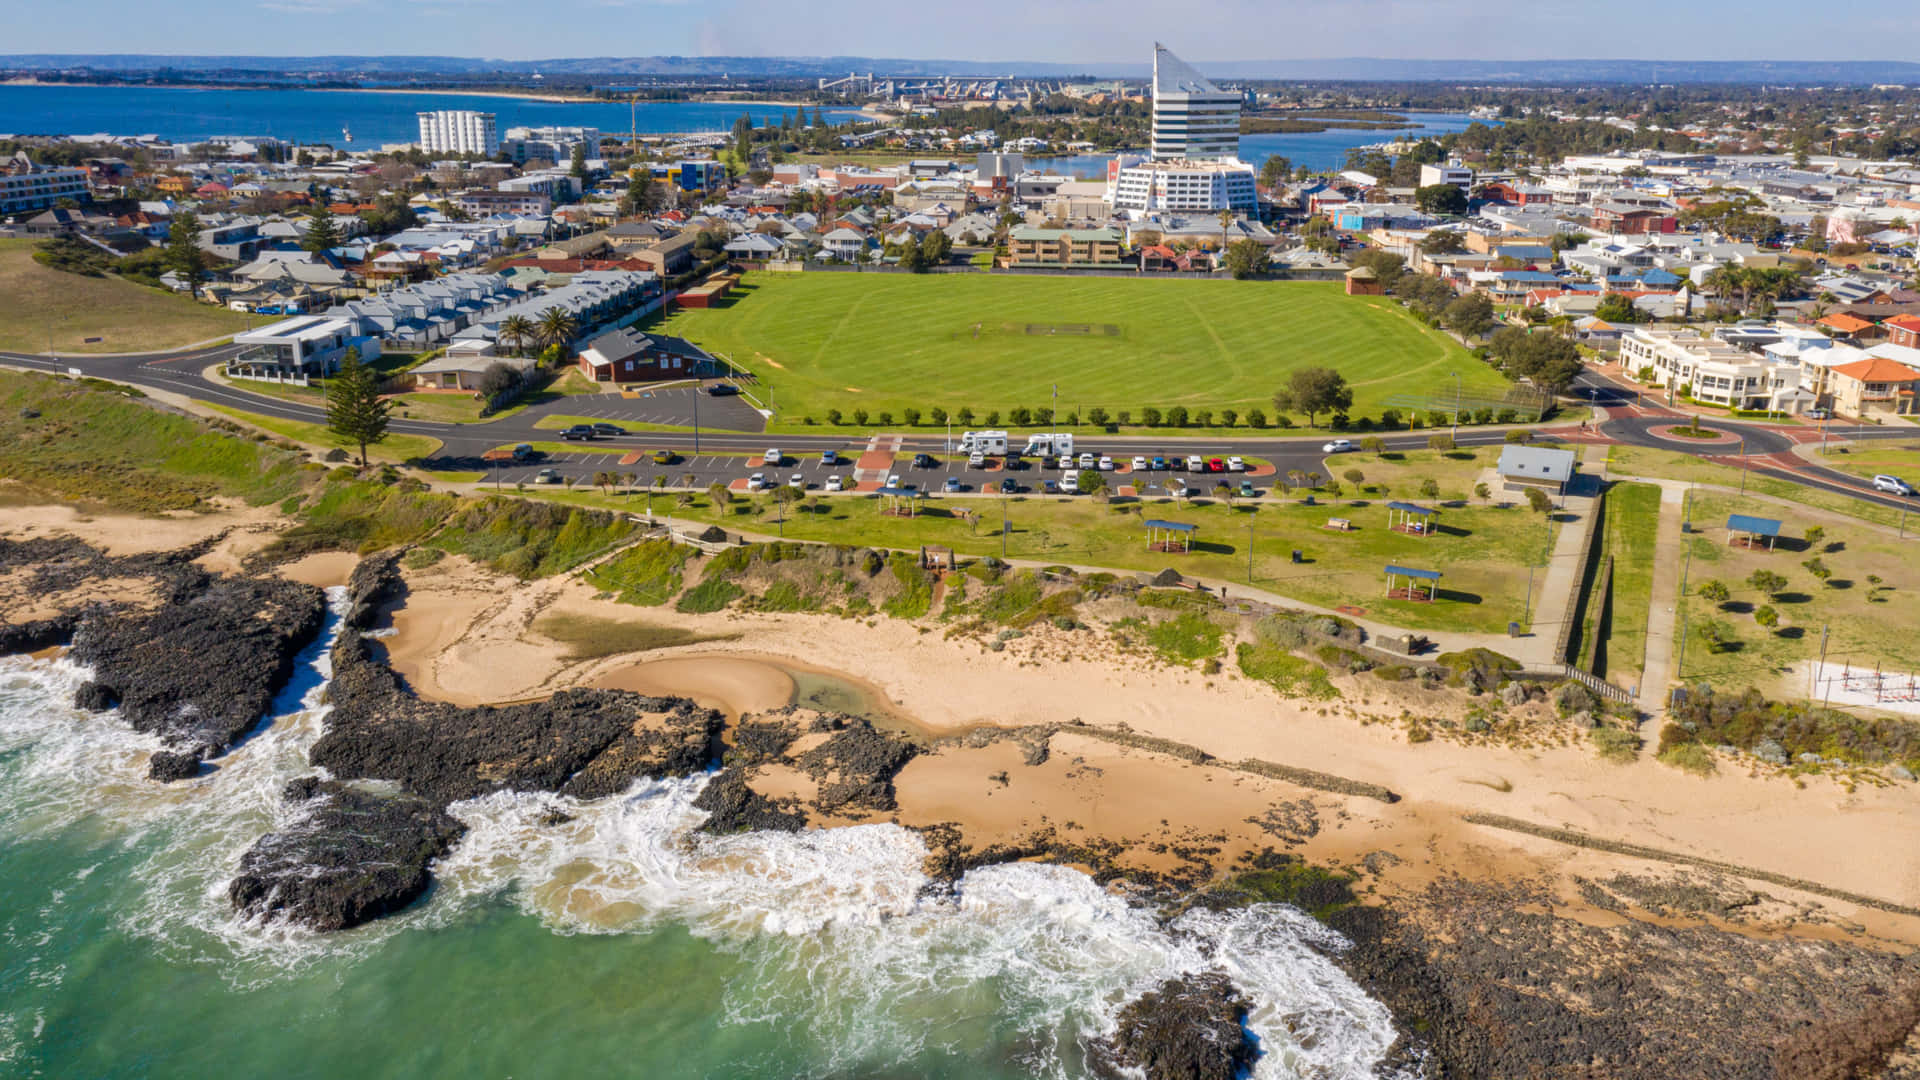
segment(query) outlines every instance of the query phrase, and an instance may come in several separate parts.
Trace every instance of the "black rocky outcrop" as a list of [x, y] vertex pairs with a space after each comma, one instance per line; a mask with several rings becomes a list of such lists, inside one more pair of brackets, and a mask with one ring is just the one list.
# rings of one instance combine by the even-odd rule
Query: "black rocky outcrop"
[[427, 891], [432, 881], [428, 866], [465, 833], [465, 826], [432, 802], [410, 794], [369, 792], [340, 782], [309, 777], [291, 782], [284, 795], [291, 801], [311, 804], [304, 817], [287, 829], [261, 837], [242, 857], [239, 872], [229, 885], [229, 897], [236, 909], [248, 917], [287, 921], [325, 932], [347, 929], [403, 909]]
[[373, 657], [367, 642], [357, 632], [345, 631], [334, 648], [328, 729], [310, 751], [310, 761], [339, 777], [388, 779], [440, 805], [501, 790], [546, 791], [586, 798], [616, 794], [640, 777], [686, 776], [704, 770], [716, 759], [723, 715], [682, 698], [657, 698], [620, 690], [580, 689], [562, 691], [545, 700], [512, 705], [469, 708], [419, 699], [405, 689], [390, 668]]
[[703, 831], [720, 834], [760, 831], [798, 832], [807, 826], [807, 815], [791, 803], [772, 799], [753, 790], [743, 769], [735, 765], [723, 770], [711, 779], [694, 801], [695, 807], [708, 811], [709, 817], [701, 826]]
[[66, 643], [71, 639], [78, 620], [76, 616], [65, 615], [0, 626], [0, 655], [31, 653]]
[[149, 778], [161, 782], [170, 782], [198, 777], [202, 767], [201, 757], [193, 753], [178, 753], [164, 750], [153, 753], [149, 762]]
[[1117, 1030], [1090, 1048], [1089, 1062], [1100, 1076], [1144, 1075], [1149, 1080], [1233, 1080], [1250, 1070], [1258, 1053], [1244, 1025], [1248, 1007], [1241, 994], [1224, 973], [1206, 972], [1169, 980], [1124, 1006], [1119, 1016]]
[[824, 812], [865, 811], [890, 811], [896, 808], [894, 778], [919, 751], [914, 744], [876, 729], [867, 720], [829, 713], [816, 720], [815, 729], [833, 732], [825, 741], [795, 757], [795, 764], [817, 782], [816, 806]]
[[209, 757], [220, 755], [267, 714], [279, 689], [290, 678], [297, 653], [322, 629], [325, 615], [324, 593], [313, 586], [274, 578], [221, 577], [183, 568], [170, 580], [173, 596], [146, 610], [93, 609], [82, 615], [73, 642], [73, 659], [92, 668], [98, 688], [90, 688], [83, 706], [117, 700], [125, 718], [136, 730], [158, 734], [170, 744]]
[[406, 587], [399, 568], [400, 560], [405, 553], [403, 549], [369, 556], [357, 564], [348, 581], [348, 608], [344, 621], [346, 627], [358, 630], [372, 629], [386, 609], [392, 606], [406, 594]]

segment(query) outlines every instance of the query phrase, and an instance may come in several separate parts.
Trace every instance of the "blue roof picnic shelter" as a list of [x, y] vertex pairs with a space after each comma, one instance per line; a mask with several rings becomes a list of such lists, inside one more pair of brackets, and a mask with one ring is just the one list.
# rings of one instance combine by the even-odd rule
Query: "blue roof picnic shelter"
[[1400, 501], [1391, 501], [1386, 505], [1389, 511], [1388, 526], [1390, 530], [1429, 538], [1433, 532], [1433, 523], [1430, 519], [1438, 512], [1434, 509]]
[[[1384, 569], [1387, 576], [1387, 597], [1423, 602], [1432, 602], [1437, 588], [1437, 582], [1443, 575], [1438, 571], [1387, 564]], [[1395, 583], [1400, 578], [1408, 579], [1405, 585], [1396, 590]]]
[[1730, 514], [1726, 524], [1729, 545], [1738, 543], [1750, 549], [1759, 547], [1761, 539], [1765, 538], [1767, 550], [1772, 551], [1783, 526], [1779, 520], [1741, 514]]
[[1160, 552], [1190, 553], [1193, 533], [1197, 531], [1197, 525], [1158, 519], [1150, 519], [1142, 522], [1148, 531], [1148, 550]]
[[911, 517], [915, 515], [920, 501], [928, 498], [927, 492], [911, 487], [883, 487], [875, 493], [883, 499], [885, 504], [881, 512], [886, 515]]

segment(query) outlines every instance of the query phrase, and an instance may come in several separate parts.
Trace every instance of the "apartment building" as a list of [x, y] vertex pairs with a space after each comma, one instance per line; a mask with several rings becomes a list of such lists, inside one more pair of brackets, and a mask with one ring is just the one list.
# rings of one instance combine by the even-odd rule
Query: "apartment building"
[[1653, 378], [1647, 381], [1662, 384], [1699, 401], [1740, 409], [1777, 410], [1795, 414], [1812, 405], [1815, 395], [1803, 386], [1803, 370], [1801, 365], [1781, 362], [1765, 354], [1745, 351], [1727, 343], [1685, 328], [1639, 327], [1621, 338], [1620, 354], [1623, 365], [1637, 376], [1645, 368], [1652, 368]]
[[1161, 45], [1154, 45], [1152, 91], [1152, 158], [1160, 161], [1238, 159], [1241, 94], [1220, 89]]
[[41, 211], [54, 207], [61, 199], [70, 199], [77, 203], [89, 202], [88, 173], [82, 168], [37, 165], [23, 152], [17, 152], [9, 158], [0, 161], [0, 216]]
[[501, 151], [495, 114], [468, 110], [437, 110], [418, 113], [421, 149], [426, 153], [471, 154], [493, 157]]
[[1121, 267], [1125, 238], [1120, 229], [1109, 227], [1085, 230], [1024, 227], [1013, 229], [1009, 235], [1010, 264], [1015, 267]]

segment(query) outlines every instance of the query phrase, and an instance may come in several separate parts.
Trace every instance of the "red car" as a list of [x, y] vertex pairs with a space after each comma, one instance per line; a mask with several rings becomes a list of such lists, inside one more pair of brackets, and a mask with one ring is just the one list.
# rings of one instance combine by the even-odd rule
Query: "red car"
[[1228, 470], [1224, 459], [1217, 457], [1208, 459], [1207, 466], [1209, 472], [1224, 472]]

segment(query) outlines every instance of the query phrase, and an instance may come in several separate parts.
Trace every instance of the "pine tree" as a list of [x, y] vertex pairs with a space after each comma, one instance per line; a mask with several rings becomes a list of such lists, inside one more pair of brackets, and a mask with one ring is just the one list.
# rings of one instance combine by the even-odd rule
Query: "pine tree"
[[581, 182], [583, 187], [587, 177], [586, 154], [586, 144], [582, 142], [574, 145], [571, 156], [570, 167], [570, 173], [573, 178]]
[[329, 208], [323, 204], [312, 215], [310, 224], [302, 240], [301, 247], [307, 251], [317, 253], [328, 251], [340, 244], [340, 238], [333, 214]]
[[380, 378], [374, 370], [361, 364], [357, 349], [349, 348], [328, 390], [328, 428], [335, 436], [358, 444], [361, 468], [367, 467], [367, 446], [385, 441], [391, 403], [379, 395]]
[[166, 262], [169, 268], [177, 273], [190, 284], [196, 284], [203, 278], [204, 254], [198, 245], [202, 230], [195, 215], [189, 211], [183, 211], [175, 217], [169, 229], [166, 251]]

